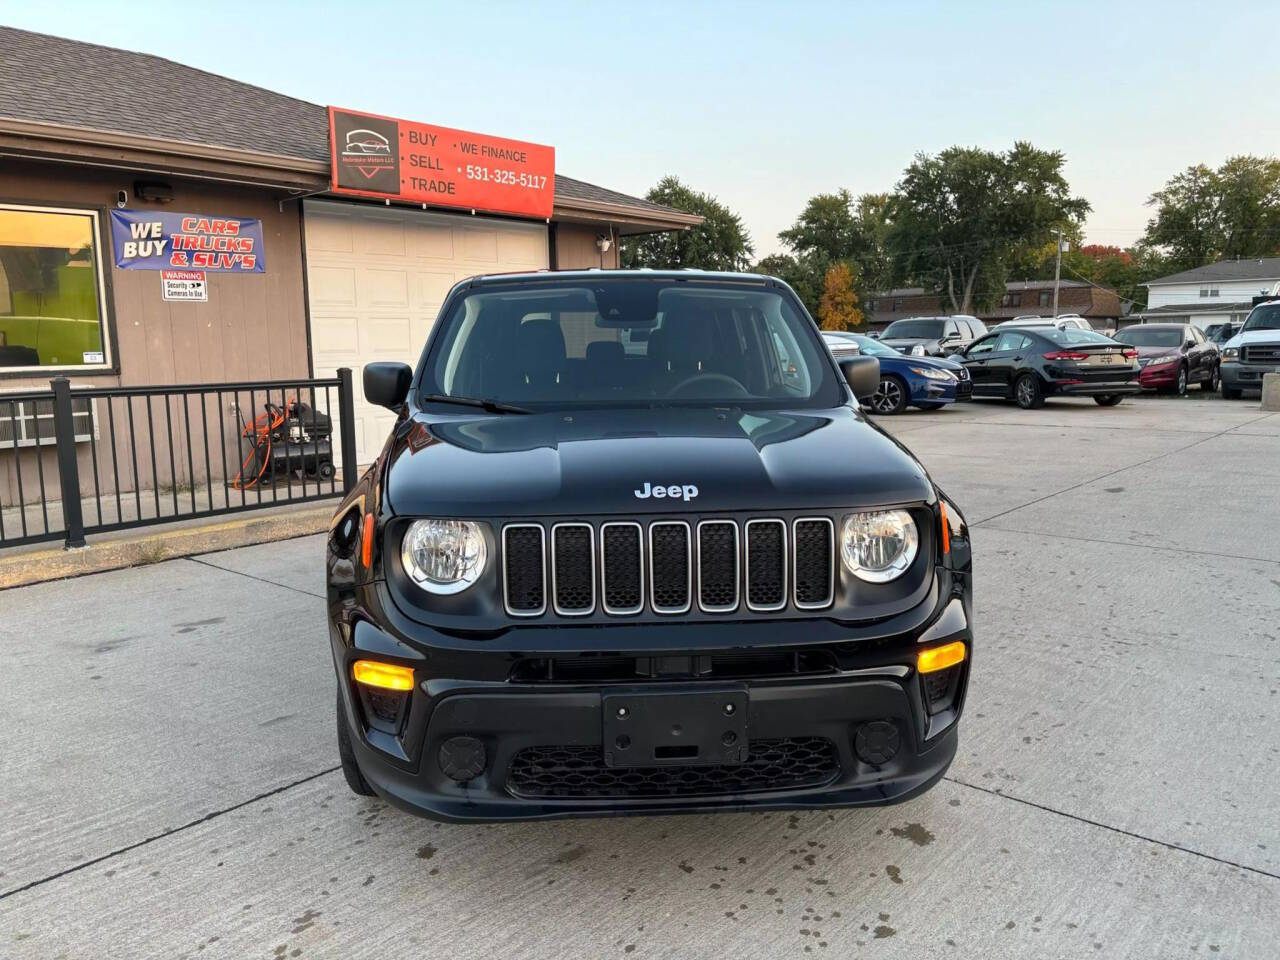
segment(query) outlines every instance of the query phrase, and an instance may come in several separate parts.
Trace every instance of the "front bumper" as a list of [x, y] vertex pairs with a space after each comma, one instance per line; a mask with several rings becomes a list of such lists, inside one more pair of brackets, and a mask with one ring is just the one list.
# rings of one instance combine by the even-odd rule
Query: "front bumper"
[[1138, 379], [1139, 385], [1145, 389], [1160, 389], [1170, 387], [1176, 384], [1180, 367], [1178, 363], [1172, 363], [1155, 366], [1149, 365], [1143, 367]]
[[[687, 635], [694, 663], [784, 651], [822, 654], [823, 670], [779, 675], [665, 679], [657, 666], [647, 676], [606, 682], [559, 679], [570, 671], [529, 673], [523, 664], [565, 662], [563, 648], [549, 637], [540, 656], [536, 628], [514, 631], [521, 639], [460, 649], [464, 644], [418, 625], [408, 636], [402, 622], [371, 601], [354, 617], [331, 618], [331, 640], [353, 749], [364, 777], [385, 800], [410, 811], [443, 820], [480, 821], [646, 813], [859, 806], [901, 802], [927, 789], [945, 773], [955, 753], [971, 657], [953, 669], [949, 699], [931, 710], [922, 677], [913, 669], [918, 646], [962, 640], [971, 652], [968, 576], [955, 578], [964, 587], [930, 597], [928, 621], [905, 632], [877, 637], [825, 620], [785, 620], [716, 625], [672, 624], [664, 632]], [[612, 768], [604, 760], [603, 698], [621, 693], [706, 693], [729, 688], [747, 694], [747, 764]], [[413, 663], [417, 680], [400, 734], [394, 737], [367, 728], [349, 664], [365, 656]], [[578, 651], [567, 662], [589, 667], [633, 657], [638, 661], [683, 661], [686, 656], [613, 650], [606, 653]], [[481, 745], [482, 773], [462, 783], [446, 774], [456, 744]], [[612, 644], [634, 627], [604, 631]], [[740, 635], [739, 646], [723, 645], [725, 636]], [[767, 650], [754, 642], [769, 636]], [[363, 592], [373, 601], [376, 584]]]
[[1221, 385], [1228, 390], [1244, 389], [1261, 390], [1263, 376], [1268, 373], [1280, 372], [1280, 366], [1273, 364], [1262, 364], [1244, 363], [1237, 361], [1223, 361], [1220, 366]]

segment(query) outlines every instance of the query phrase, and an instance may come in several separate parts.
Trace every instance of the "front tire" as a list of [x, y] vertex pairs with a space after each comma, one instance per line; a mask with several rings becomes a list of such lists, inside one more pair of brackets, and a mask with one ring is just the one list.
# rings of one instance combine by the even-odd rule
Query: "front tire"
[[879, 388], [869, 401], [874, 413], [885, 415], [896, 415], [902, 413], [909, 404], [909, 390], [904, 380], [898, 376], [889, 374], [881, 378]]
[[1124, 396], [1118, 395], [1109, 395], [1095, 396], [1094, 399], [1099, 406], [1108, 407], [1119, 405]]
[[350, 789], [359, 796], [371, 797], [376, 795], [360, 771], [353, 752], [350, 737], [350, 733], [345, 715], [343, 700], [340, 689], [337, 693], [336, 712], [338, 751], [343, 774]]
[[1033, 373], [1022, 373], [1015, 382], [1013, 393], [1018, 406], [1024, 409], [1035, 409], [1041, 407], [1044, 402], [1043, 391], [1038, 377]]
[[1215, 392], [1219, 389], [1220, 383], [1220, 373], [1219, 369], [1215, 367], [1212, 371], [1209, 378], [1201, 383], [1201, 387], [1204, 392]]
[[1171, 390], [1173, 394], [1180, 397], [1185, 396], [1187, 392], [1188, 376], [1187, 367], [1184, 365], [1179, 367], [1178, 376], [1176, 381]]
[[1221, 388], [1221, 394], [1224, 400], [1233, 400], [1240, 399], [1242, 395], [1242, 390], [1239, 388], [1229, 388], [1224, 384]]

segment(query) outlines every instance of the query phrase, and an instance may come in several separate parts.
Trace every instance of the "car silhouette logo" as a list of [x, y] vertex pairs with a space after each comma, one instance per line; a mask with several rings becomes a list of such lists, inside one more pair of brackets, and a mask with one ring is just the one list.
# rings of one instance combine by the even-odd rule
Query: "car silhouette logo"
[[356, 129], [346, 133], [345, 155], [365, 156], [372, 155], [390, 155], [390, 146], [387, 139], [374, 131], [366, 129]]

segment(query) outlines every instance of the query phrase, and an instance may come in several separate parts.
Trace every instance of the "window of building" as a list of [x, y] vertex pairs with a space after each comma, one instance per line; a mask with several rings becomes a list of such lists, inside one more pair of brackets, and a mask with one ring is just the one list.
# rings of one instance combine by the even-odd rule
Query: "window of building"
[[880, 300], [876, 299], [872, 299], [870, 302], [870, 311], [875, 312], [879, 310], [880, 304]]
[[102, 369], [110, 365], [105, 318], [105, 297], [98, 214], [88, 210], [0, 205], [0, 372], [38, 371], [43, 368]]
[[1050, 291], [1041, 291], [1038, 295], [1038, 305], [1042, 307], [1049, 306], [1052, 298]]
[[1201, 298], [1219, 297], [1220, 288], [1212, 286], [1205, 286], [1200, 288], [1199, 294]]
[[892, 311], [895, 312], [899, 311], [901, 307], [901, 300], [895, 299], [892, 303]]
[[1001, 307], [1020, 307], [1022, 303], [1022, 294], [1020, 293], [1006, 293], [1001, 297]]

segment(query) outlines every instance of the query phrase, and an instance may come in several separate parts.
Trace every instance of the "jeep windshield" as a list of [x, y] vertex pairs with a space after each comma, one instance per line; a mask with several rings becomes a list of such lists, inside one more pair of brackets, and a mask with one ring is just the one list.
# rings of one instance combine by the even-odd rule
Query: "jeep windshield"
[[419, 390], [420, 401], [430, 403], [462, 398], [513, 405], [532, 411], [575, 407], [724, 406], [763, 409], [839, 406], [848, 397], [810, 322], [787, 292], [760, 284], [604, 275], [586, 279], [503, 281], [479, 286], [453, 301], [432, 341]]

